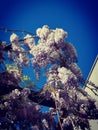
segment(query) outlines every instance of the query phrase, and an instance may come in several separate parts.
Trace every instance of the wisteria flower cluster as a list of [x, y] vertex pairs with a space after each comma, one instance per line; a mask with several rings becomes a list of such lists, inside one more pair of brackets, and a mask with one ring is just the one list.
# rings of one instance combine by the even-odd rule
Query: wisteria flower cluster
[[[59, 59], [60, 55], [59, 54], [59, 48], [57, 52], [56, 50], [58, 49], [54, 46], [57, 44], [60, 44], [60, 41], [64, 41], [64, 39], [67, 35], [66, 31], [65, 33], [64, 30], [60, 29], [57, 28], [56, 30], [52, 30], [47, 26], [43, 26], [42, 28], [38, 28], [36, 32], [37, 36], [41, 39], [37, 42], [39, 43], [33, 47], [29, 48], [31, 49], [30, 52], [34, 57], [33, 60], [32, 58], [33, 63], [37, 63], [40, 67], [45, 66], [49, 63], [55, 62], [55, 60]], [[32, 45], [34, 45], [33, 43]], [[28, 44], [29, 46], [29, 43]]]
[[26, 66], [28, 66], [29, 60], [29, 59], [26, 52], [24, 50], [19, 44], [18, 40], [18, 36], [17, 35], [13, 33], [10, 38], [10, 40], [12, 44], [12, 48], [13, 52], [9, 53], [10, 57], [12, 57], [13, 58], [15, 63], [21, 65], [22, 64]]
[[[45, 24], [42, 28], [37, 28], [35, 37], [29, 34], [20, 39], [19, 39], [17, 34], [13, 33], [10, 37], [11, 44], [9, 49], [9, 45], [4, 44], [0, 44], [0, 65], [3, 65], [3, 69], [0, 73], [0, 99], [1, 97], [0, 104], [0, 129], [3, 130], [7, 129], [10, 130], [69, 130], [90, 130], [89, 119], [98, 118], [98, 109], [96, 105], [96, 101], [90, 97], [88, 93], [82, 88], [81, 89], [80, 84], [85, 83], [83, 79], [82, 73], [80, 69], [77, 64], [78, 59], [76, 50], [73, 45], [66, 40], [68, 34], [62, 28], [51, 29]], [[24, 66], [33, 68], [38, 78], [43, 71], [45, 73], [41, 75], [46, 75], [46, 80], [43, 86], [39, 86], [40, 90], [37, 92], [26, 86], [22, 86], [23, 79], [30, 79], [24, 75], [24, 69], [23, 71]], [[42, 111], [42, 105], [49, 107], [48, 111]], [[94, 89], [98, 89], [98, 86], [93, 85]], [[5, 52], [8, 57], [6, 62], [5, 56]], [[10, 63], [12, 64], [8, 64], [8, 58]], [[41, 83], [42, 81], [39, 79]], [[33, 86], [33, 84], [30, 85]], [[31, 65], [32, 62], [32, 67]]]

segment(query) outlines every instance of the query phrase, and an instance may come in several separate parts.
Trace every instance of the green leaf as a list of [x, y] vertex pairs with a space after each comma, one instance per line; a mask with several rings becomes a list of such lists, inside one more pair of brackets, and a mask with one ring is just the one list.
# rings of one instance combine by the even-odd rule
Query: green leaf
[[19, 70], [17, 69], [19, 68], [14, 65], [6, 64], [6, 69], [9, 71], [14, 71]]
[[27, 80], [31, 80], [29, 76], [25, 75], [22, 77], [22, 80], [26, 81]]

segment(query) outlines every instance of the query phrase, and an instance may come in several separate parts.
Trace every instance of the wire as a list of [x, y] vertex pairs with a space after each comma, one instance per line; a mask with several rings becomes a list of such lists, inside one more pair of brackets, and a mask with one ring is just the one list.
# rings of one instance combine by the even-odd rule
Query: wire
[[16, 32], [27, 33], [33, 35], [33, 34], [34, 33], [30, 32], [23, 30], [17, 30], [9, 29], [4, 27], [0, 27], [0, 31], [1, 30], [5, 32]]

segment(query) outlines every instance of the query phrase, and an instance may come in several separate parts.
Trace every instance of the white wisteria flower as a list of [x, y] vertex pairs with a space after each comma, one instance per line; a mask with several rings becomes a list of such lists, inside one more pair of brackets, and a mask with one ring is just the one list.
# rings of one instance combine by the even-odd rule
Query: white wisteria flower
[[37, 36], [38, 36], [43, 39], [47, 37], [50, 32], [50, 30], [48, 26], [46, 25], [45, 24], [42, 28], [38, 28], [36, 32]]
[[62, 80], [60, 81], [64, 84], [68, 82], [66, 81], [68, 81], [70, 77], [76, 79], [77, 79], [75, 75], [68, 69], [64, 67], [62, 67], [60, 68], [59, 66], [58, 71], [58, 77]]
[[66, 32], [62, 29], [56, 28], [56, 30], [54, 30], [55, 35], [54, 39], [55, 37], [55, 42], [57, 43], [63, 41], [66, 36], [67, 38], [67, 32]]
[[34, 37], [33, 39], [32, 35], [28, 34], [24, 37], [24, 45], [25, 45], [30, 49], [32, 49], [35, 44]]
[[13, 43], [17, 43], [18, 42], [18, 38], [17, 34], [13, 33], [10, 37], [10, 41]]

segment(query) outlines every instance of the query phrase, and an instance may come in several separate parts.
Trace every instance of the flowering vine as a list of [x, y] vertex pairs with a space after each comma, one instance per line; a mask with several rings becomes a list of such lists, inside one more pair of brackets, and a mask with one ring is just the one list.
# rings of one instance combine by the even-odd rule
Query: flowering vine
[[[51, 29], [46, 25], [42, 26], [44, 27], [36, 29], [36, 35], [32, 36], [30, 33], [23, 37], [24, 38], [19, 39], [17, 34], [14, 33], [18, 31], [17, 30], [12, 33], [10, 37], [10, 46], [3, 42], [0, 43], [0, 65], [4, 67], [5, 65], [5, 69], [0, 71], [0, 78], [1, 76], [0, 85], [1, 83], [0, 91], [1, 89], [0, 96], [1, 99], [0, 104], [0, 129], [4, 130], [4, 129], [8, 128], [10, 130], [17, 129], [18, 127], [22, 130], [26, 129], [39, 130], [39, 129], [44, 130], [79, 130], [77, 129], [86, 130], [86, 129], [90, 130], [90, 127], [88, 119], [93, 119], [98, 118], [98, 108], [95, 100], [91, 98], [87, 92], [82, 88], [78, 85], [85, 83], [83, 79], [82, 73], [80, 69], [77, 64], [78, 59], [76, 50], [72, 44], [66, 41], [66, 37], [69, 35], [61, 28]], [[26, 84], [24, 88], [20, 84], [25, 83], [26, 79], [30, 83], [29, 86], [34, 86], [33, 82], [27, 77], [29, 76], [23, 76], [23, 67], [29, 67], [31, 63], [38, 80], [40, 77], [41, 69], [45, 69], [46, 82], [41, 88], [39, 92], [35, 92]], [[45, 105], [51, 108], [46, 112], [41, 111], [41, 105]], [[92, 84], [93, 88], [97, 91], [98, 87], [94, 84], [88, 81], [89, 84]], [[5, 56], [8, 56], [8, 59], [11, 63], [11, 65], [6, 63]], [[5, 28], [0, 28], [0, 29], [5, 30]], [[11, 30], [6, 29], [10, 32]], [[37, 40], [34, 39], [37, 38]]]

